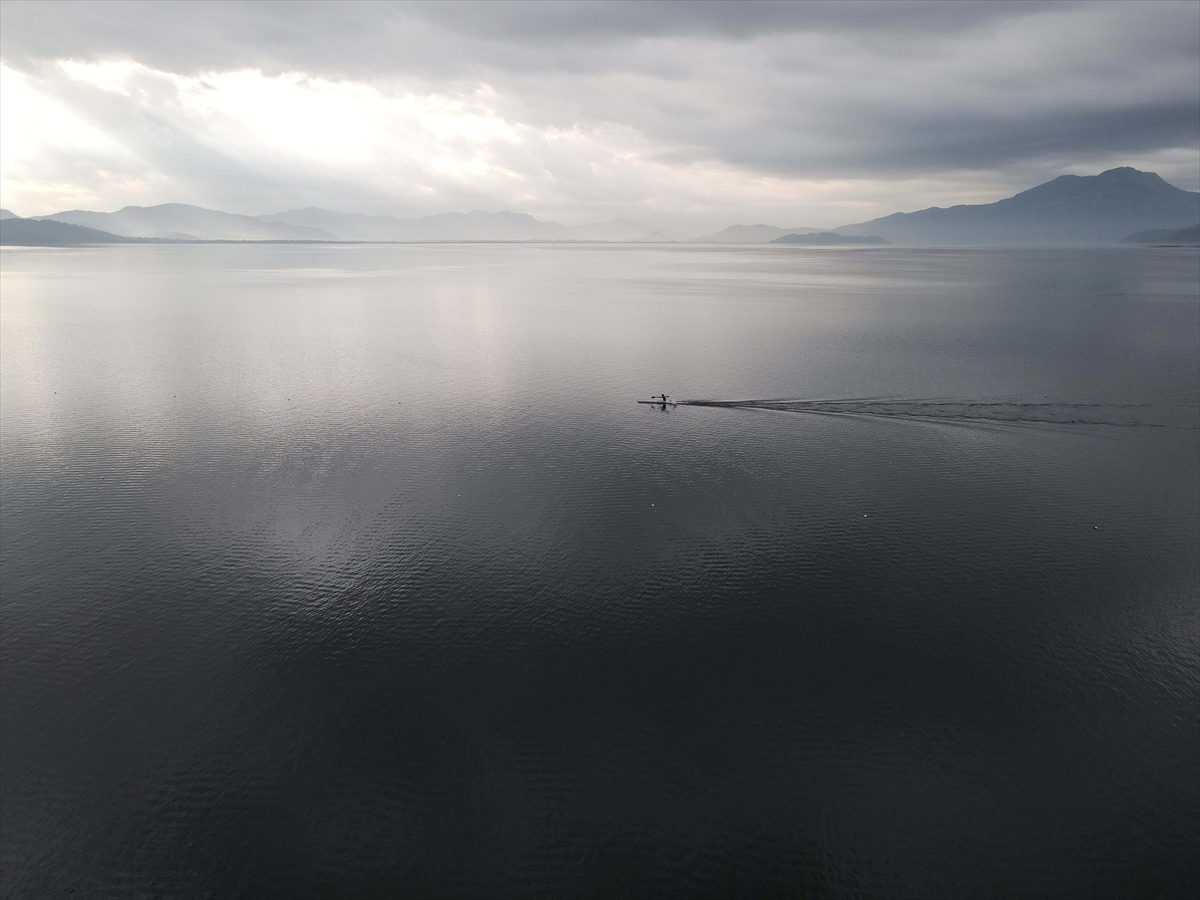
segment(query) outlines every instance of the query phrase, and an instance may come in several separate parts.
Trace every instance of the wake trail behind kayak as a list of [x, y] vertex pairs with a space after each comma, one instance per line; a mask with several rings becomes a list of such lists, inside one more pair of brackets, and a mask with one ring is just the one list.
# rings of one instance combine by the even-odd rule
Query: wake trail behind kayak
[[945, 399], [906, 399], [846, 398], [842, 399], [754, 399], [732, 400], [706, 399], [678, 401], [677, 405], [733, 409], [773, 410], [786, 412], [965, 421], [1142, 427], [1197, 428], [1196, 406], [1139, 404], [949, 400]]

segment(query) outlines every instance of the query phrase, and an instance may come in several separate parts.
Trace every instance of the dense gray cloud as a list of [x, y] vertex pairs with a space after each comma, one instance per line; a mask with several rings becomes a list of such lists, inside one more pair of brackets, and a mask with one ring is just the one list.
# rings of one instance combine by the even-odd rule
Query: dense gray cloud
[[[14, 75], [120, 146], [90, 168], [119, 187], [141, 165], [138, 200], [153, 186], [199, 203], [238, 200], [244, 212], [311, 203], [402, 211], [504, 205], [575, 218], [612, 214], [649, 216], [667, 224], [695, 214], [705, 219], [816, 216], [820, 225], [856, 218], [850, 211], [883, 212], [940, 202], [990, 199], [1057, 174], [1123, 164], [1152, 167], [1183, 188], [1200, 188], [1200, 5], [1193, 2], [720, 2], [442, 3], [38, 2], [7, 0], [0, 8], [0, 57]], [[410, 152], [338, 166], [310, 164], [218, 128], [188, 85], [215, 84], [214, 95], [232, 90], [216, 77], [249, 68], [271, 78], [303, 76], [374, 95], [361, 114], [401, 116], [386, 98], [434, 96], [464, 112], [506, 123], [503, 135], [444, 135], [425, 148], [400, 122], [378, 124]], [[5, 189], [71, 177], [90, 169], [60, 149], [5, 173]], [[137, 62], [139, 83], [114, 91], [63, 72], [63, 60], [85, 63]], [[426, 165], [422, 154], [448, 159], [444, 166]]]
[[[437, 2], [384, 2], [373, 0], [244, 2], [233, 0], [5, 0], [3, 52], [9, 62], [23, 64], [64, 57], [95, 59], [127, 55], [163, 70], [190, 72], [242, 66], [309, 71], [325, 75], [361, 77], [400, 71], [470, 72], [476, 64], [549, 71], [607, 67], [587, 49], [664, 38], [746, 39], [783, 33], [848, 34], [942, 39], [1001, 20], [1045, 11], [1042, 0], [1012, 0], [1002, 4], [987, 0], [869, 0], [859, 3], [830, 0], [802, 2], [699, 0], [656, 3], [637, 0], [581, 0], [577, 2], [508, 2], [504, 0], [441, 0]], [[443, 44], [453, 36], [463, 41], [451, 52]], [[1063, 0], [1060, 10], [1080, 5]], [[619, 68], [622, 56], [609, 59]]]

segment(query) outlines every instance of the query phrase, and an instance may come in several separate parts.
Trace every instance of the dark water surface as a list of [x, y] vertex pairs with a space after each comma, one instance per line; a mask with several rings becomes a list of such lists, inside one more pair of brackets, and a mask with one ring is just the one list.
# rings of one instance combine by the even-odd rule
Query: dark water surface
[[[607, 246], [231, 246], [4, 250], [0, 286], [0, 647], [0, 846], [4, 897], [1188, 897], [1200, 890], [1200, 477], [1200, 259], [1190, 250], [949, 251]], [[636, 406], [633, 399], [662, 391], [710, 405]]]

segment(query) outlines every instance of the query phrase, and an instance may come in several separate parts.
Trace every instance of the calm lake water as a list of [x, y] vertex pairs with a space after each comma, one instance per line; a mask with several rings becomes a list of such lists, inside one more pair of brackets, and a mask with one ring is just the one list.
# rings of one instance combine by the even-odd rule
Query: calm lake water
[[[1189, 249], [1005, 251], [598, 245], [286, 246], [212, 245], [4, 251], [0, 258], [0, 848], [4, 898], [111, 897], [1184, 897], [1200, 891], [1200, 255]], [[655, 409], [632, 401], [661, 390], [685, 399], [750, 403]]]

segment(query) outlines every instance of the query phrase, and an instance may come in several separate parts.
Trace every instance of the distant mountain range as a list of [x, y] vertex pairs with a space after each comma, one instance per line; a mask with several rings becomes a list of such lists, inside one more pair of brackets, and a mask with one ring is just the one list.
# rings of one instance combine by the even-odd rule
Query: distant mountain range
[[1173, 186], [1155, 174], [1125, 167], [1112, 169], [1095, 176], [1066, 175], [994, 203], [937, 208], [893, 215], [835, 229], [846, 235], [875, 235], [897, 243], [951, 245], [1040, 245], [1096, 243], [1114, 243], [1133, 232], [1153, 228], [1173, 230], [1200, 222], [1200, 193], [1185, 191]]
[[12, 226], [5, 228], [0, 244], [25, 244], [43, 242], [48, 244], [165, 241], [298, 241], [311, 242], [538, 241], [674, 242], [671, 237], [632, 222], [616, 221], [569, 227], [557, 223], [540, 221], [528, 215], [508, 212], [451, 213], [411, 220], [314, 209], [298, 210], [261, 218], [237, 215], [178, 204], [150, 207], [128, 207], [113, 213], [74, 210], [26, 219], [5, 210], [1, 219]]
[[[1188, 228], [1200, 220], [1200, 193], [1184, 191], [1167, 183], [1156, 174], [1123, 167], [1092, 176], [1064, 176], [991, 204], [953, 206], [896, 214], [827, 231], [806, 227], [782, 228], [763, 224], [734, 226], [690, 240], [719, 243], [778, 243], [801, 244], [863, 243], [862, 237], [903, 244], [967, 245], [1042, 245], [1119, 242], [1133, 233], [1151, 230], [1170, 232]], [[149, 207], [127, 207], [114, 212], [71, 210], [23, 220], [7, 210], [0, 211], [3, 222], [52, 222], [91, 230], [74, 232], [48, 226], [40, 232], [30, 224], [4, 228], [2, 243], [28, 243], [36, 238], [53, 243], [113, 242], [131, 239], [249, 241], [580, 241], [659, 242], [673, 239], [635, 222], [619, 220], [570, 227], [512, 211], [451, 213], [415, 218], [359, 214], [310, 207], [261, 216], [242, 215], [173, 203]]]
[[255, 217], [228, 213], [184, 204], [171, 203], [148, 207], [127, 207], [112, 213], [72, 210], [32, 218], [50, 220], [102, 230], [119, 236], [183, 240], [334, 240], [333, 235], [323, 229], [268, 222]]
[[632, 241], [672, 240], [668, 237], [636, 223], [618, 220], [571, 227], [511, 211], [451, 213], [408, 219], [385, 215], [366, 215], [310, 207], [261, 216], [240, 215], [183, 204], [172, 203], [149, 207], [127, 207], [114, 212], [71, 210], [33, 218], [100, 230], [122, 237], [176, 240], [286, 241], [360, 241], [383, 242], [434, 241]]
[[889, 243], [882, 238], [875, 236], [847, 236], [832, 232], [820, 232], [803, 234], [791, 233], [775, 239], [769, 242], [775, 244], [803, 245], [816, 246], [845, 245], [878, 245]]
[[124, 237], [96, 229], [50, 220], [28, 219], [17, 217], [5, 210], [6, 215], [0, 216], [0, 245], [31, 246], [53, 246], [106, 243], [133, 243], [144, 242], [148, 239]]

